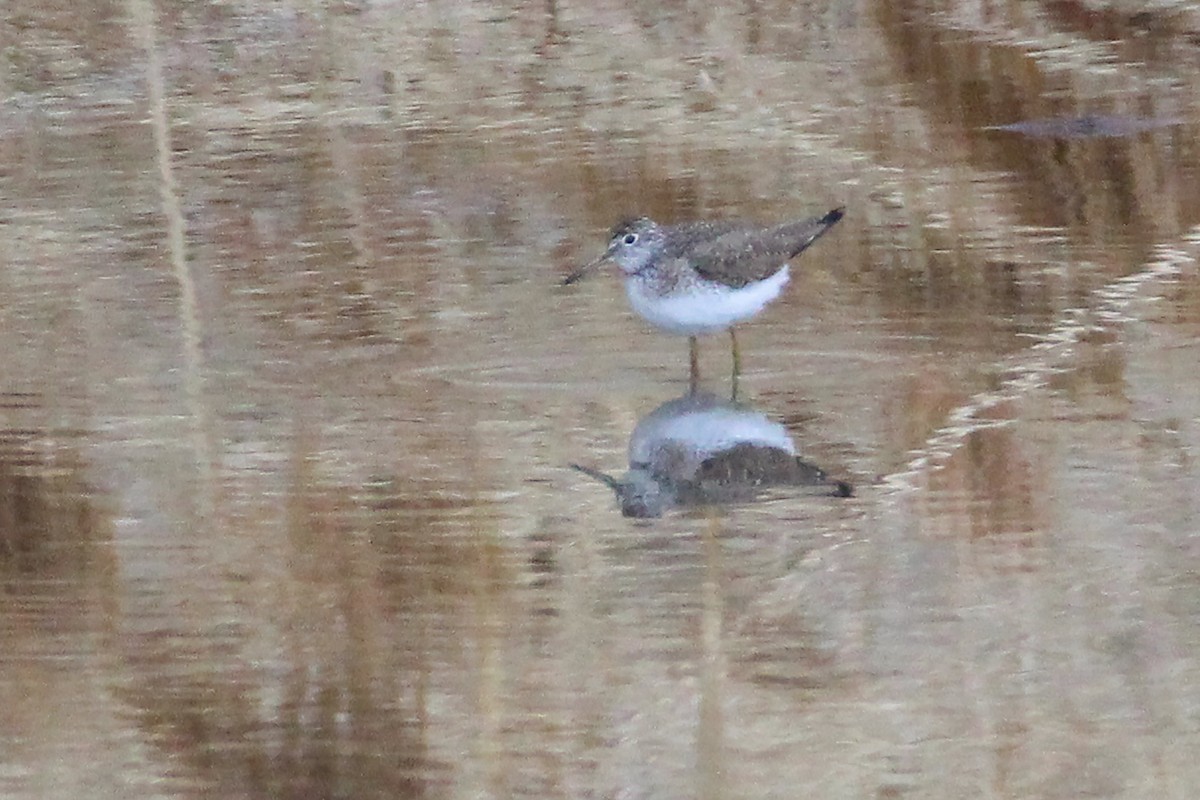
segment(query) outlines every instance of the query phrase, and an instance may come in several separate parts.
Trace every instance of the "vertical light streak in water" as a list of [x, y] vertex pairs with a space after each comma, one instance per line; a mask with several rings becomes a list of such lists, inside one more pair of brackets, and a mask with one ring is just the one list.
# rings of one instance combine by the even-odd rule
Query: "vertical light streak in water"
[[723, 630], [724, 606], [721, 582], [721, 552], [718, 537], [722, 528], [721, 519], [711, 510], [707, 516], [704, 535], [705, 573], [702, 589], [703, 598], [701, 624], [702, 653], [698, 723], [697, 728], [698, 796], [704, 800], [727, 797], [725, 776], [724, 695], [724, 678], [725, 662], [722, 636]]
[[179, 290], [178, 312], [183, 340], [184, 385], [192, 427], [191, 431], [201, 487], [197, 503], [201, 519], [208, 519], [213, 507], [212, 488], [213, 448], [206, 434], [211, 428], [207, 407], [203, 401], [203, 357], [201, 345], [201, 323], [199, 319], [195, 284], [188, 264], [185, 243], [185, 226], [173, 164], [161, 57], [157, 43], [155, 12], [149, 0], [129, 0], [129, 15], [135, 39], [144, 47], [146, 55], [145, 65], [153, 138], [157, 162], [162, 210], [166, 222], [168, 252], [172, 271]]

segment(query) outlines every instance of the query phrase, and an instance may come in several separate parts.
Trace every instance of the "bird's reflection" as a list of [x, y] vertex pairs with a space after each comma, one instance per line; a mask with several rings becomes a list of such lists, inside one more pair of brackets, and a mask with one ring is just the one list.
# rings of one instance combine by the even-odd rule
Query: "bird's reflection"
[[629, 446], [630, 469], [620, 478], [574, 463], [572, 467], [606, 484], [615, 492], [625, 517], [654, 518], [673, 508], [743, 503], [753, 500], [766, 489], [786, 487], [819, 487], [836, 496], [847, 497], [853, 493], [849, 483], [828, 478], [824, 470], [796, 456], [794, 442], [784, 427], [760, 412], [740, 403], [725, 401], [705, 392], [693, 392], [665, 403], [640, 420], [633, 431]]

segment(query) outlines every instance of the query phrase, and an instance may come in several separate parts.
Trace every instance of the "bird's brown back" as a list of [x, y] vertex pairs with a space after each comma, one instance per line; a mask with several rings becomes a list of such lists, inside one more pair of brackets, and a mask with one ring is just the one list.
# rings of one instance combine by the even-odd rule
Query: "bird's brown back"
[[690, 263], [701, 276], [737, 288], [767, 278], [808, 247], [842, 218], [845, 209], [838, 208], [824, 215], [764, 228], [747, 227], [736, 223], [693, 223], [680, 227], [686, 238], [692, 236], [690, 251], [679, 250], [678, 256], [686, 255]]

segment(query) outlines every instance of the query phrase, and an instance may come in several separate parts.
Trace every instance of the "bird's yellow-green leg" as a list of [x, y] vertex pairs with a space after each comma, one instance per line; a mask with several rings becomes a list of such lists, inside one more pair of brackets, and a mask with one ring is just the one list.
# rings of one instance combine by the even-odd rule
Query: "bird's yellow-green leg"
[[693, 392], [697, 391], [699, 382], [699, 369], [698, 342], [696, 336], [690, 336], [689, 341], [690, 375], [690, 381], [689, 390]]
[[735, 328], [730, 327], [730, 331], [732, 352], [732, 361], [731, 398], [736, 401], [738, 390], [738, 385], [741, 369], [741, 360], [739, 347]]

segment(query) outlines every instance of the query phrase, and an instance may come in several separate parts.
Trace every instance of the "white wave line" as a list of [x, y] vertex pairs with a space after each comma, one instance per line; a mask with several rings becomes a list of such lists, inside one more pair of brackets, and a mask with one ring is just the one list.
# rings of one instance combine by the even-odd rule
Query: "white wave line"
[[1085, 334], [1100, 328], [1121, 326], [1140, 319], [1133, 307], [1138, 300], [1158, 301], [1162, 294], [1141, 296], [1148, 286], [1160, 287], [1177, 280], [1186, 271], [1195, 271], [1197, 260], [1196, 250], [1200, 243], [1200, 225], [1191, 229], [1182, 239], [1182, 246], [1162, 245], [1155, 248], [1154, 256], [1144, 269], [1106, 284], [1090, 293], [1095, 303], [1067, 309], [1061, 314], [1059, 323], [1016, 357], [1005, 371], [1013, 374], [994, 390], [978, 393], [951, 413], [946, 423], [931, 435], [922, 447], [914, 451], [903, 468], [883, 479], [882, 485], [895, 492], [916, 491], [923, 473], [938, 466], [959, 450], [973, 432], [1010, 425], [1016, 420], [979, 418], [981, 414], [1004, 403], [1015, 401], [1046, 386], [1053, 376], [1069, 369], [1068, 359]]

